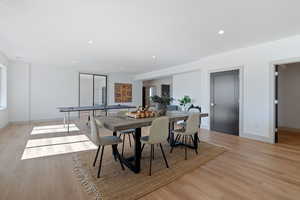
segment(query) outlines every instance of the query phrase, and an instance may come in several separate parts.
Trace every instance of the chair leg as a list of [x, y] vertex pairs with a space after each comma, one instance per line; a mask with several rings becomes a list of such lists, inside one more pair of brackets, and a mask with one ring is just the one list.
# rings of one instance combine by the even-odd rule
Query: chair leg
[[194, 141], [193, 136], [190, 135], [191, 143], [194, 144]]
[[187, 140], [186, 136], [184, 136], [184, 140], [185, 148], [185, 160], [187, 160], [187, 150], [186, 141], [187, 141], [186, 138]]
[[179, 142], [181, 138], [181, 136], [180, 134], [177, 140]]
[[94, 168], [98, 157], [98, 156], [101, 146], [99, 144], [99, 147], [98, 147], [96, 155], [94, 160], [93, 164]]
[[145, 142], [142, 146], [141, 151], [141, 155], [145, 146]]
[[167, 168], [169, 168], [169, 166], [166, 158], [165, 155], [163, 148], [160, 142], [159, 146], [160, 144], [160, 148], [165, 162]]
[[[125, 169], [123, 165], [123, 161], [121, 156], [118, 151], [116, 151], [117, 153], [118, 158], [121, 166], [122, 170], [126, 170]], [[117, 149], [117, 146], [114, 147]]]
[[175, 145], [180, 137], [180, 134], [177, 134], [175, 140], [174, 139], [174, 143]]
[[128, 134], [129, 142], [131, 148], [131, 134]]
[[[198, 144], [197, 144], [199, 139], [197, 135], [196, 135], [193, 141], [195, 141], [193, 143], [194, 145], [196, 154], [198, 155]], [[193, 138], [192, 135], [191, 138]]]
[[151, 144], [150, 156], [149, 160], [150, 158], [150, 163], [149, 172], [149, 176], [151, 176], [151, 170], [152, 164], [152, 160], [153, 154], [152, 156], [153, 152], [153, 146], [155, 145]]
[[154, 153], [155, 155], [154, 151], [155, 147], [154, 149], [155, 145], [153, 143], [153, 146], [152, 153], [153, 151], [152, 156], [153, 161], [154, 159]]
[[174, 148], [174, 146], [171, 146], [170, 154], [171, 152], [172, 154], [172, 152]]
[[125, 140], [125, 134], [123, 134], [122, 148], [122, 158], [124, 154], [124, 150]]
[[175, 140], [174, 140], [172, 145], [171, 148], [170, 152], [171, 154], [174, 148], [175, 143], [176, 144], [179, 139], [181, 135], [177, 134]]
[[100, 158], [100, 162], [99, 166], [98, 173], [97, 177], [100, 178], [100, 174], [102, 165], [102, 161], [103, 157], [104, 149], [105, 146], [102, 146], [101, 157]]

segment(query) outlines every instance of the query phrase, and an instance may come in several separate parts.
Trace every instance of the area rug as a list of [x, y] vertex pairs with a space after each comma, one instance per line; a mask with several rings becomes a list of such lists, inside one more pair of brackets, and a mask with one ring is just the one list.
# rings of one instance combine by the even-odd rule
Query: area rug
[[[194, 151], [188, 148], [188, 159], [185, 161], [184, 148], [180, 147], [176, 147], [171, 154], [170, 151], [170, 147], [167, 143], [163, 145], [164, 149], [170, 168], [166, 168], [161, 152], [159, 147], [155, 146], [155, 154], [154, 161], [152, 161], [152, 176], [148, 176], [149, 166], [150, 146], [146, 146], [142, 154], [141, 167], [141, 171], [138, 175], [134, 173], [125, 166], [125, 170], [122, 170], [119, 162], [117, 162], [113, 159], [111, 147], [106, 147], [104, 152], [101, 175], [99, 179], [97, 177], [99, 158], [96, 167], [92, 166], [96, 151], [82, 152], [74, 154], [73, 158], [74, 164], [74, 172], [84, 188], [92, 199], [113, 199], [132, 200], [141, 198], [147, 194], [156, 190], [169, 183], [198, 168], [226, 151], [224, 148], [203, 142], [200, 142], [197, 156]], [[128, 138], [126, 141], [125, 156], [129, 156], [133, 155], [133, 147], [129, 147]], [[121, 144], [118, 148], [121, 153]]]

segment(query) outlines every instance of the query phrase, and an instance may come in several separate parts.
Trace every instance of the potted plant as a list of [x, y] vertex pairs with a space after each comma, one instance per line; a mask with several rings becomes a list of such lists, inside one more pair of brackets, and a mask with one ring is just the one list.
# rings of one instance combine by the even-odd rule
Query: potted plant
[[186, 95], [182, 98], [180, 99], [178, 99], [178, 101], [180, 105], [181, 106], [182, 106], [184, 111], [187, 111], [187, 108], [188, 106], [191, 102], [192, 101], [190, 97]]
[[167, 110], [167, 106], [171, 104], [170, 103], [174, 100], [172, 97], [166, 96], [161, 96], [161, 97], [157, 95], [155, 95], [151, 97], [152, 102], [156, 103], [157, 107], [157, 111], [158, 110], [160, 115], [162, 116], [166, 115]]

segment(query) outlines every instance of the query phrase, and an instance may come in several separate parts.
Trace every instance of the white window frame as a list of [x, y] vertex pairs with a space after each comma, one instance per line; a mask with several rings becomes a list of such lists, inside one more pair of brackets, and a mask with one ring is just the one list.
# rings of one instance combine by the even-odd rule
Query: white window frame
[[0, 94], [1, 92], [0, 99], [0, 110], [5, 110], [7, 107], [7, 67], [0, 63], [0, 71], [1, 69], [0, 77], [1, 75], [0, 82], [1, 80], [0, 87]]

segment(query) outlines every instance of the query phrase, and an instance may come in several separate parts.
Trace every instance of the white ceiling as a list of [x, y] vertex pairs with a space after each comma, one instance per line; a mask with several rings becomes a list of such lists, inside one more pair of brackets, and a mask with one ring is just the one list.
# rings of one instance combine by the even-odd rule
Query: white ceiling
[[[47, 0], [0, 0], [0, 49], [12, 59], [18, 57], [35, 65], [83, 68], [96, 68], [102, 71], [125, 71], [138, 73], [151, 71], [196, 60], [205, 56], [233, 49], [282, 38], [300, 33], [300, 0], [180, 0]], [[221, 36], [217, 34], [220, 29], [225, 29], [225, 34]], [[88, 44], [88, 40], [93, 40], [93, 44]], [[151, 58], [155, 55], [156, 59]]]

